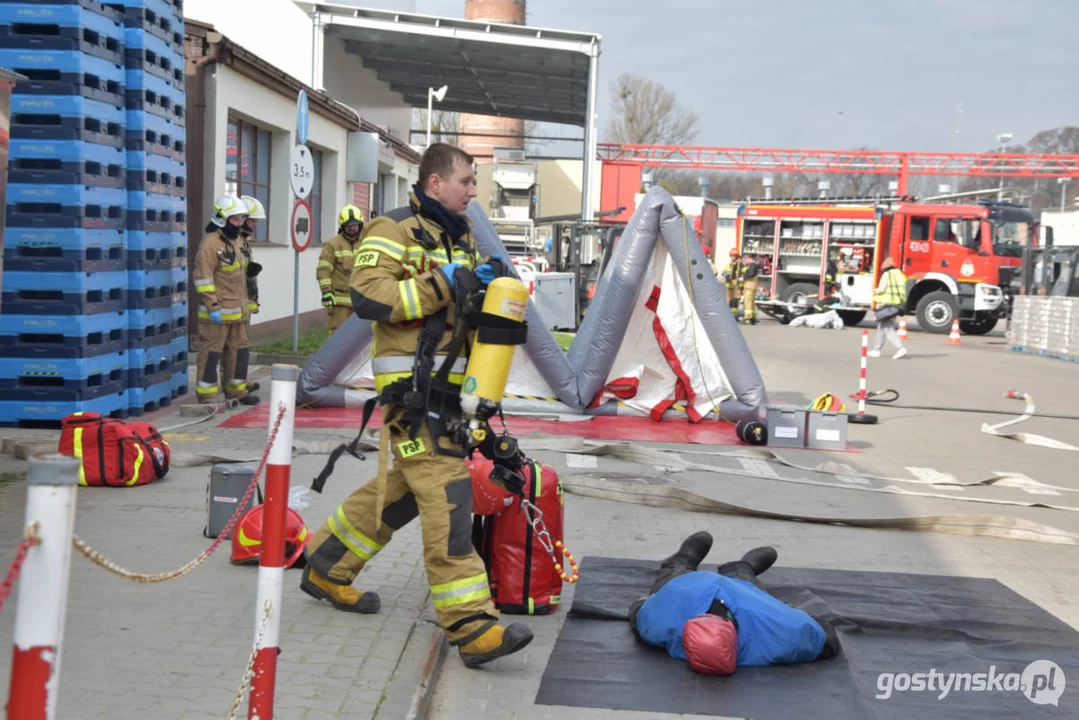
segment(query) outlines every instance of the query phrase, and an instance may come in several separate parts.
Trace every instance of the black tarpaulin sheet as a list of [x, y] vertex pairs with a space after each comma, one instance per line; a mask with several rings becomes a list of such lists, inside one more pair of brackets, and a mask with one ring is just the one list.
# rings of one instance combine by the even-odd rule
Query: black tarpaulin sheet
[[648, 592], [658, 562], [592, 557], [584, 559], [571, 610], [550, 656], [535, 703], [540, 704], [775, 720], [790, 718], [920, 719], [959, 718], [1079, 718], [1079, 633], [994, 579], [774, 567], [760, 580], [775, 596], [817, 617], [835, 621], [843, 651], [835, 660], [767, 668], [741, 668], [730, 678], [694, 674], [686, 664], [638, 641], [625, 620], [630, 602]]

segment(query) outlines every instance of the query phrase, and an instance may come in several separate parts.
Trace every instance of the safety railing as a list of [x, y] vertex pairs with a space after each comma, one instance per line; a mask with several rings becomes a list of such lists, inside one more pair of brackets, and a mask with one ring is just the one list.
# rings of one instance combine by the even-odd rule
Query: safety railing
[[177, 570], [158, 573], [133, 572], [108, 559], [74, 533], [80, 460], [52, 453], [29, 458], [24, 536], [0, 586], [0, 608], [17, 583], [14, 649], [7, 709], [9, 718], [21, 720], [55, 720], [60, 686], [60, 661], [72, 548], [102, 569], [130, 581], [145, 584], [163, 583], [186, 575], [204, 563], [230, 534], [244, 512], [264, 470], [266, 475], [263, 515], [263, 542], [257, 583], [254, 643], [236, 695], [226, 717], [234, 719], [249, 688], [248, 717], [272, 720], [283, 592], [285, 535], [294, 429], [296, 386], [300, 368], [284, 364], [272, 367], [271, 414], [267, 444], [249, 486], [224, 529], [207, 549]]

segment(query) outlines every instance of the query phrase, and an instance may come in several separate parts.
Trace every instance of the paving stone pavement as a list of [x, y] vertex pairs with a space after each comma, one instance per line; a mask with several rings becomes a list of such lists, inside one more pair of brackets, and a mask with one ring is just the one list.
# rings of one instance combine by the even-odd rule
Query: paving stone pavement
[[[239, 685], [253, 644], [257, 568], [231, 566], [227, 541], [205, 564], [184, 577], [162, 584], [143, 586], [107, 573], [74, 554], [62, 661], [58, 718], [69, 720], [186, 719], [225, 718]], [[364, 573], [363, 587], [380, 591], [383, 612], [369, 617], [338, 612], [298, 591], [300, 570], [286, 572], [275, 716], [283, 720], [323, 718], [372, 718], [416, 619], [421, 615], [428, 593], [421, 553], [419, 524], [403, 529]], [[76, 533], [107, 556], [129, 570], [154, 573], [178, 568], [199, 554], [211, 541], [204, 538], [206, 482], [210, 467], [174, 468], [165, 481], [131, 489], [79, 488]], [[266, 431], [216, 429], [209, 423], [181, 430], [185, 439], [173, 439], [175, 452], [187, 450], [258, 454], [265, 443]], [[22, 532], [26, 488], [20, 477], [4, 474], [0, 478], [0, 572], [6, 571]], [[345, 458], [326, 487], [301, 514], [314, 529], [350, 491], [374, 472], [374, 465]], [[0, 617], [0, 698], [7, 698], [15, 601], [13, 594]], [[325, 456], [298, 456], [293, 463], [293, 484], [308, 484], [322, 466]], [[22, 471], [26, 463], [0, 455], [0, 474]], [[158, 419], [161, 428], [183, 421], [177, 413]], [[330, 437], [334, 432], [300, 432], [298, 438]], [[0, 430], [0, 437], [20, 434]], [[238, 716], [246, 718], [246, 701]]]

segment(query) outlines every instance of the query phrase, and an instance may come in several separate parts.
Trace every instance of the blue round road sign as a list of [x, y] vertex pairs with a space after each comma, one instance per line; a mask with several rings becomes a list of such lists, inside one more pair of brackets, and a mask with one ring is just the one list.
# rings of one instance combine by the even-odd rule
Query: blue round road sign
[[308, 141], [309, 127], [309, 107], [307, 94], [304, 90], [300, 90], [297, 102], [297, 139], [299, 144], [304, 144]]

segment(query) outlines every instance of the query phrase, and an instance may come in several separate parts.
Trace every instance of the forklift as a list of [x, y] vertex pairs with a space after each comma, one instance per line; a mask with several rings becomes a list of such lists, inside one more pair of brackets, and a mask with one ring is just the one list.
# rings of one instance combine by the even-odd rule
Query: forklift
[[[578, 328], [586, 312], [598, 283], [610, 261], [615, 246], [626, 228], [626, 224], [613, 224], [594, 221], [588, 222], [577, 220], [561, 220], [552, 224], [552, 245], [549, 255], [551, 271], [571, 273], [575, 280], [576, 296], [575, 319]], [[619, 209], [608, 214], [619, 214]]]

